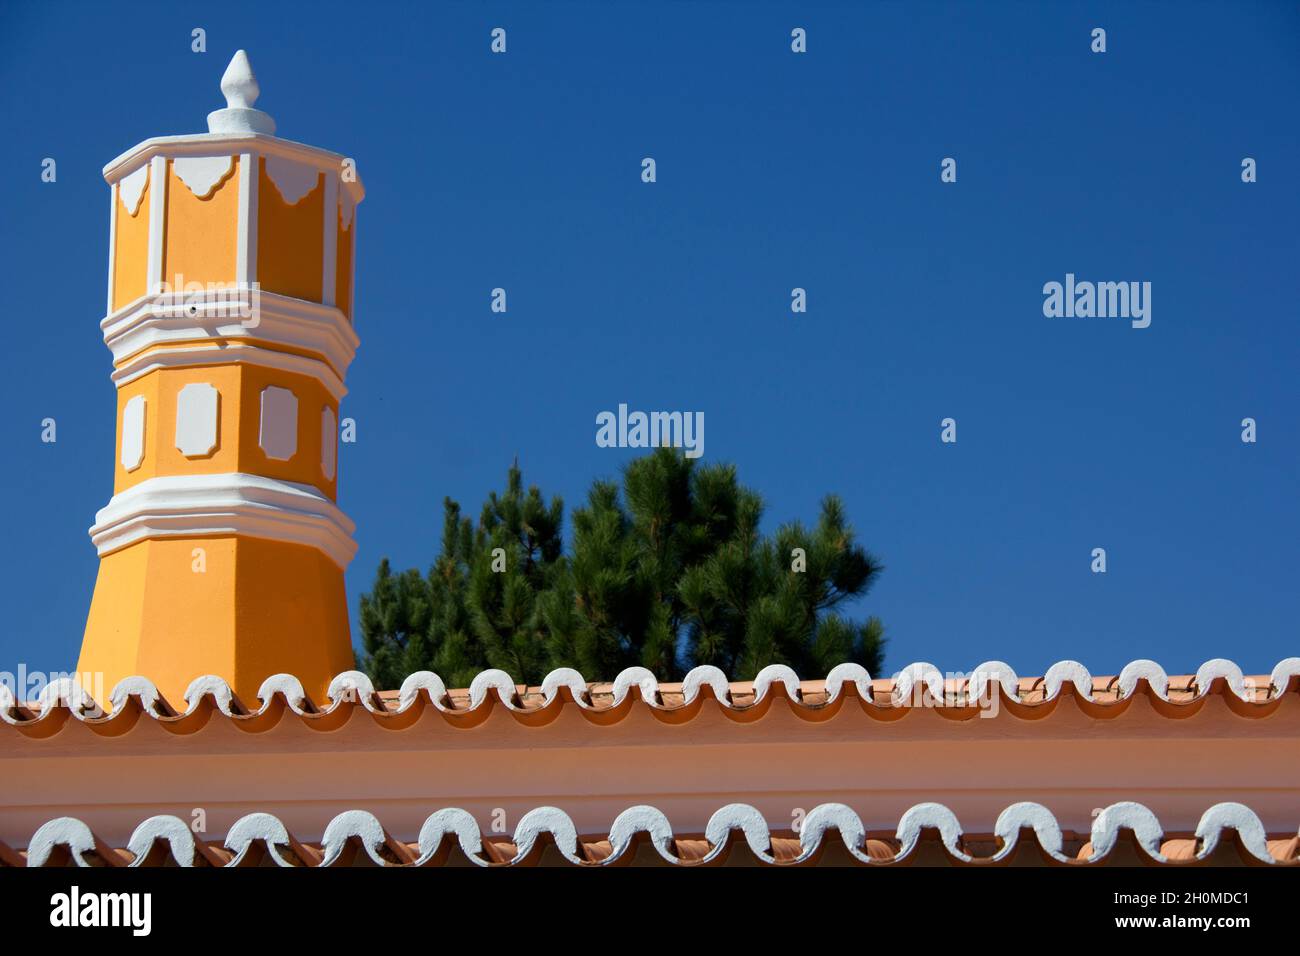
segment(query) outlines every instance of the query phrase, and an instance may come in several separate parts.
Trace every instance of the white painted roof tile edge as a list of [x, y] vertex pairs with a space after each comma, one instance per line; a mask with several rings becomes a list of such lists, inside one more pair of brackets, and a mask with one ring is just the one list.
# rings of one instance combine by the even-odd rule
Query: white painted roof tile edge
[[[401, 714], [413, 706], [422, 693], [440, 711], [462, 714], [482, 706], [492, 690], [509, 709], [534, 711], [514, 703], [519, 686], [505, 671], [492, 669], [479, 673], [469, 687], [470, 708], [451, 708], [443, 680], [427, 670], [409, 675], [401, 686], [397, 708], [383, 706], [370, 678], [358, 670], [339, 673], [330, 684], [328, 706], [314, 707], [297, 678], [284, 673], [265, 679], [257, 694], [261, 704], [256, 711], [237, 710], [233, 692], [224, 679], [210, 675], [197, 678], [186, 688], [184, 709], [169, 706], [149, 679], [139, 676], [122, 679], [108, 695], [115, 714], [121, 713], [129, 698], [137, 698], [145, 711], [157, 719], [192, 714], [209, 695], [219, 710], [228, 716], [256, 716], [266, 712], [278, 693], [293, 712], [303, 716], [328, 714], [346, 704], [358, 703], [373, 714]], [[753, 681], [753, 700], [741, 706], [733, 703], [728, 679], [718, 667], [699, 666], [687, 673], [681, 685], [685, 705], [693, 702], [706, 684], [723, 705], [751, 707], [762, 701], [779, 682], [793, 701], [801, 700], [800, 677], [786, 665], [771, 665], [760, 671]], [[103, 719], [104, 711], [74, 678], [64, 678], [45, 686], [35, 703], [36, 717], [18, 717], [12, 712], [19, 706], [8, 686], [0, 683], [0, 721], [13, 725], [34, 723], [63, 706], [79, 719]], [[938, 699], [943, 697], [944, 676], [930, 663], [914, 663], [894, 674], [893, 707], [912, 705], [918, 683]], [[986, 661], [965, 676], [965, 699], [977, 702], [995, 682], [1011, 700], [1019, 700], [1018, 677], [1007, 664]], [[1246, 702], [1258, 703], [1237, 664], [1223, 658], [1205, 662], [1195, 674], [1196, 700], [1208, 694], [1214, 681], [1223, 678], [1232, 694]], [[1159, 698], [1168, 700], [1169, 678], [1161, 666], [1152, 660], [1135, 660], [1124, 667], [1117, 679], [1120, 701], [1133, 695], [1142, 679]], [[1045, 703], [1055, 700], [1068, 682], [1082, 698], [1092, 699], [1092, 676], [1081, 663], [1061, 660], [1044, 675]], [[875, 703], [871, 676], [861, 665], [845, 663], [834, 667], [825, 679], [826, 705], [834, 702], [851, 683], [863, 700]], [[635, 667], [623, 670], [611, 684], [616, 707], [635, 689], [646, 704], [660, 708], [659, 682], [647, 668]], [[555, 702], [561, 688], [568, 688], [579, 707], [596, 709], [586, 680], [573, 668], [560, 668], [549, 673], [542, 682], [543, 707]], [[1267, 691], [1269, 700], [1281, 697], [1294, 677], [1300, 677], [1300, 656], [1282, 660], [1272, 670]]]
[[[394, 839], [371, 812], [355, 809], [337, 814], [324, 830], [319, 867], [337, 864], [350, 840], [356, 839], [372, 861], [381, 866], [421, 866], [430, 863], [446, 841], [455, 840], [469, 861], [484, 867], [495, 863], [483, 856], [482, 832], [473, 815], [457, 807], [438, 810], [425, 819], [414, 850]], [[1162, 852], [1163, 829], [1154, 813], [1141, 803], [1119, 802], [1102, 809], [1091, 825], [1091, 856], [1078, 861], [1063, 854], [1064, 835], [1053, 813], [1039, 803], [1022, 802], [1006, 807], [993, 826], [999, 847], [992, 856], [977, 859], [996, 864], [1013, 853], [1024, 829], [1033, 829], [1041, 849], [1055, 862], [1095, 864], [1105, 859], [1117, 846], [1122, 830], [1130, 831], [1141, 850], [1155, 862], [1170, 862]], [[905, 861], [915, 852], [924, 830], [936, 830], [948, 855], [967, 864], [977, 860], [962, 849], [963, 828], [954, 813], [941, 803], [916, 803], [901, 816], [894, 835], [900, 847], [891, 859], [872, 858], [865, 849], [867, 830], [859, 816], [845, 804], [825, 803], [808, 812], [798, 833], [800, 853], [783, 865], [798, 865], [815, 856], [834, 829], [848, 853], [861, 863], [883, 865]], [[571, 818], [557, 807], [539, 807], [523, 815], [513, 833], [515, 856], [504, 865], [520, 863], [532, 854], [543, 834], [550, 834], [560, 854], [572, 864], [598, 866], [614, 864], [632, 849], [635, 835], [644, 833], [659, 856], [673, 864], [685, 862], [673, 853], [673, 831], [665, 814], [653, 806], [640, 805], [623, 810], [608, 829], [611, 854], [599, 860], [586, 859], [580, 854], [579, 835]], [[1229, 830], [1236, 831], [1245, 854], [1262, 864], [1287, 865], [1270, 854], [1264, 829], [1256, 813], [1242, 804], [1225, 801], [1208, 808], [1197, 823], [1195, 860], [1204, 860], [1216, 851]], [[755, 858], [775, 865], [769, 825], [757, 808], [736, 802], [716, 810], [706, 825], [707, 854], [691, 863], [707, 864], [726, 851], [733, 831], [739, 831]], [[160, 841], [179, 866], [194, 866], [203, 849], [184, 820], [160, 814], [138, 824], [127, 846], [133, 858], [128, 866], [142, 866]], [[224, 866], [239, 867], [259, 841], [278, 866], [298, 865], [284, 853], [296, 842], [282, 821], [270, 813], [250, 813], [232, 824], [223, 844], [234, 855]], [[43, 824], [31, 838], [26, 864], [30, 867], [46, 866], [60, 847], [66, 848], [76, 866], [89, 866], [83, 855], [107, 848], [84, 822], [74, 817], [60, 817]]]

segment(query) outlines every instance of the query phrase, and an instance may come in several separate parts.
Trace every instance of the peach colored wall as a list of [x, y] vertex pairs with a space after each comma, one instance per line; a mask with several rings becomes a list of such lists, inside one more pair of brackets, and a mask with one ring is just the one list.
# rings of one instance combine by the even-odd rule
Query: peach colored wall
[[316, 302], [322, 300], [323, 266], [324, 196], [323, 177], [318, 173], [316, 184], [307, 195], [291, 206], [286, 203], [266, 171], [266, 160], [262, 157], [259, 168], [258, 202], [259, 206], [257, 273], [262, 289]]
[[955, 723], [923, 709], [894, 722], [876, 722], [847, 707], [830, 721], [800, 721], [782, 700], [759, 722], [739, 724], [714, 712], [680, 725], [665, 725], [639, 706], [618, 725], [593, 726], [570, 704], [547, 727], [524, 727], [498, 705], [484, 723], [468, 730], [452, 727], [430, 707], [405, 731], [385, 730], [360, 707], [339, 730], [316, 732], [288, 710], [274, 729], [258, 735], [242, 731], [218, 712], [193, 736], [177, 736], [145, 714], [122, 737], [100, 737], [75, 720], [42, 741], [0, 727], [0, 757], [8, 777], [24, 783], [0, 794], [0, 840], [22, 847], [41, 823], [61, 813], [80, 817], [107, 840], [123, 845], [135, 826], [151, 814], [168, 813], [187, 819], [194, 808], [206, 809], [209, 833], [221, 834], [245, 812], [274, 812], [302, 839], [317, 838], [332, 816], [345, 809], [369, 809], [398, 839], [413, 840], [429, 812], [449, 805], [467, 809], [489, 833], [494, 808], [504, 808], [510, 831], [525, 811], [550, 804], [569, 812], [582, 833], [604, 833], [619, 811], [646, 802], [666, 812], [676, 833], [701, 832], [711, 813], [728, 802], [751, 802], [779, 829], [796, 809], [834, 800], [851, 806], [871, 829], [893, 830], [902, 811], [919, 801], [939, 801], [953, 809], [967, 832], [990, 832], [998, 813], [1011, 803], [1028, 799], [1048, 806], [1064, 828], [1088, 831], [1094, 809], [1121, 800], [1137, 800], [1153, 810], [1168, 832], [1193, 829], [1207, 807], [1231, 799], [1253, 808], [1270, 832], [1294, 832], [1300, 821], [1300, 697], [1289, 696], [1271, 717], [1243, 720], [1214, 697], [1194, 716], [1179, 721], [1157, 715], [1145, 698], [1135, 698], [1128, 713], [1106, 721], [1089, 719], [1067, 698], [1050, 717], [1031, 721], [1008, 716]]
[[[234, 362], [228, 364], [155, 370], [119, 388], [114, 473], [115, 494], [158, 475], [250, 473], [314, 486], [332, 499], [336, 496], [337, 476], [326, 479], [321, 467], [322, 450], [321, 413], [327, 407], [338, 417], [338, 406], [323, 385], [313, 377]], [[178, 394], [186, 384], [207, 383], [219, 391], [217, 446], [210, 454], [194, 458], [186, 457], [175, 445]], [[270, 385], [291, 389], [298, 399], [297, 450], [287, 462], [271, 458], [259, 447], [261, 392]], [[122, 466], [120, 453], [125, 406], [137, 394], [146, 397], [144, 454], [139, 466], [129, 472]]]
[[132, 215], [119, 195], [119, 187], [114, 186], [112, 201], [117, 204], [117, 217], [112, 277], [113, 285], [113, 308], [118, 309], [146, 293], [148, 280], [148, 252], [150, 213], [154, 190], [152, 182], [147, 182], [137, 212]]
[[[163, 255], [162, 277], [177, 292], [185, 291], [185, 285], [191, 282], [233, 284], [236, 276], [236, 252], [237, 248], [239, 161], [236, 157], [226, 178], [204, 199], [197, 198], [177, 176], [172, 159], [167, 162], [168, 178]], [[178, 277], [183, 280], [178, 287]]]
[[[180, 701], [195, 676], [213, 674], [253, 694], [266, 678], [294, 667], [309, 695], [324, 700], [331, 677], [353, 666], [343, 574], [322, 552], [310, 547], [252, 537], [198, 536], [143, 540], [102, 558], [76, 673], [102, 674], [105, 688], [137, 673], [148, 673], [165, 698]], [[173, 752], [202, 755], [206, 732], [193, 738], [173, 737]], [[118, 741], [85, 741], [92, 754], [115, 749]], [[125, 739], [146, 739], [156, 729], [138, 725]], [[194, 572], [194, 548], [202, 548], [204, 572]], [[61, 734], [72, 739], [86, 728], [67, 726]]]
[[353, 245], [353, 225], [349, 224], [345, 229], [343, 225], [342, 209], [337, 214], [336, 274], [335, 283], [335, 304], [350, 321], [352, 313]]

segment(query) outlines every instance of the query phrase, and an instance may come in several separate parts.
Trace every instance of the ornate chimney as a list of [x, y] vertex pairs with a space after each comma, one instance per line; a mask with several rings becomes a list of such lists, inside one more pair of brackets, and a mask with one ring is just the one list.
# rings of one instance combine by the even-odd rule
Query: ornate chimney
[[260, 91], [245, 51], [240, 50], [221, 79], [227, 106], [208, 115], [208, 133], [149, 138], [105, 167], [112, 202], [107, 313], [100, 326], [112, 356], [117, 399], [114, 494], [89, 531], [101, 561], [77, 672], [101, 675], [108, 690], [124, 676], [145, 675], [172, 701], [180, 701], [193, 678], [216, 674], [251, 701], [265, 677], [281, 672], [298, 676], [308, 694], [321, 700], [332, 676], [353, 666], [343, 572], [354, 553], [353, 524], [336, 505], [339, 410], [345, 375], [359, 342], [352, 325], [355, 207], [365, 194], [350, 162], [340, 155], [276, 137], [273, 118], [254, 107]]

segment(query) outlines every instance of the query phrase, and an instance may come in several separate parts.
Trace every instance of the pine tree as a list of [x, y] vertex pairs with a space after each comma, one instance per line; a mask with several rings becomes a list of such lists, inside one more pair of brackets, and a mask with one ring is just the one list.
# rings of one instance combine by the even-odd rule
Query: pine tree
[[547, 506], [535, 485], [523, 494], [521, 473], [516, 465], [510, 469], [504, 494], [492, 493], [483, 508], [474, 536], [474, 549], [468, 562], [469, 578], [468, 604], [473, 631], [490, 665], [531, 683], [538, 683], [550, 668], [546, 629], [539, 607], [539, 595], [551, 588], [563, 571], [561, 532], [564, 506], [557, 497]]
[[502, 494], [491, 493], [476, 524], [462, 517], [458, 503], [445, 499], [442, 550], [425, 578], [413, 570], [394, 575], [384, 559], [371, 591], [361, 599], [362, 665], [379, 686], [394, 687], [412, 670], [433, 669], [451, 686], [465, 686], [486, 666], [504, 669], [520, 682], [537, 684], [551, 668], [571, 665], [591, 680], [610, 679], [627, 666], [642, 665], [669, 681], [697, 664], [715, 664], [736, 679], [749, 679], [767, 664], [784, 662], [802, 674], [823, 674], [839, 662], [855, 661], [877, 672], [883, 663], [884, 631], [877, 617], [858, 624], [840, 615], [841, 604], [866, 594], [883, 568], [857, 541], [838, 498], [828, 495], [812, 530], [796, 523], [780, 526], [771, 537], [760, 533], [763, 507], [759, 494], [739, 484], [734, 466], [697, 464], [676, 450], [660, 449], [626, 466], [621, 482], [596, 480], [574, 517], [571, 555], [563, 555], [563, 504], [557, 497], [546, 503], [536, 486], [524, 493], [520, 469], [512, 465]]
[[466, 686], [480, 670], [492, 667], [503, 669], [522, 681], [538, 683], [549, 669], [550, 658], [538, 608], [539, 598], [563, 573], [562, 538], [563, 505], [556, 497], [547, 506], [536, 486], [524, 493], [519, 468], [510, 467], [504, 492], [490, 494], [476, 525], [462, 516], [459, 503], [444, 498], [444, 521], [441, 550], [425, 578], [413, 569], [393, 576], [387, 559], [382, 560], [374, 585], [361, 599], [362, 667], [379, 686], [397, 687], [407, 674], [419, 670], [434, 670], [451, 686]]
[[360, 603], [360, 620], [365, 658], [358, 662], [379, 688], [397, 687], [409, 672], [419, 669], [427, 654], [426, 640], [430, 621], [430, 604], [427, 586], [417, 570], [412, 569], [396, 575], [392, 574], [388, 558], [381, 561], [371, 592], [362, 595]]
[[[849, 660], [878, 671], [883, 659], [883, 628], [877, 618], [858, 625], [839, 618], [836, 607], [867, 592], [884, 568], [856, 542], [837, 497], [825, 498], [817, 526], [810, 533], [798, 524], [782, 526], [770, 540], [760, 534], [763, 505], [759, 494], [739, 484], [733, 465], [698, 465], [667, 448], [631, 462], [624, 473], [622, 501], [613, 483], [597, 482], [585, 508], [575, 511], [572, 574], [576, 593], [575, 618], [565, 621], [577, 636], [568, 662], [585, 674], [611, 675], [631, 663], [646, 666], [663, 679], [676, 678], [696, 664], [714, 664], [736, 679], [748, 679], [769, 663], [787, 663], [803, 674], [823, 674], [836, 664]], [[792, 570], [794, 548], [804, 548], [806, 569]]]

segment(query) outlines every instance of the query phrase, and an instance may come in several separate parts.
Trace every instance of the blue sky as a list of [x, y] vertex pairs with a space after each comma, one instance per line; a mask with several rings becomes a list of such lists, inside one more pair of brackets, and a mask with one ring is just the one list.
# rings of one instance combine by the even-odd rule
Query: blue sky
[[[314, 4], [310, 14], [279, 4], [6, 4], [0, 11], [0, 112], [5, 117], [3, 251], [8, 330], [0, 387], [6, 519], [0, 670], [65, 670], [74, 666], [98, 562], [85, 531], [112, 492], [114, 396], [101, 337], [110, 201], [101, 166], [145, 137], [202, 130], [229, 55], [246, 47], [281, 135], [354, 156], [369, 193], [359, 211], [356, 325], [362, 341], [342, 413], [357, 420], [358, 443], [341, 447], [340, 504], [357, 521], [360, 550], [347, 575], [353, 611], [381, 556], [424, 568], [436, 552], [444, 494], [474, 513], [517, 453], [526, 480], [576, 506], [594, 476], [612, 476], [637, 451], [597, 448], [595, 414], [618, 406], [705, 412], [707, 461], [731, 461], [768, 502], [768, 524], [814, 517], [822, 494], [839, 492], [861, 537], [888, 569], [857, 613], [881, 615], [891, 638], [886, 670], [924, 659], [953, 672], [996, 658], [1029, 675], [1067, 657], [1105, 674], [1140, 656], [1182, 673], [1221, 655], [1256, 673], [1299, 651], [1300, 353], [1297, 325], [1300, 7], [1290, 4], [684, 4], [466, 4]], [[1045, 318], [1042, 285], [1070, 272], [1085, 280], [1152, 282], [1152, 326], [1138, 330], [1122, 319]], [[489, 312], [490, 289], [507, 288], [509, 313]], [[808, 313], [790, 313], [790, 289], [807, 288]], [[508, 53], [489, 53], [489, 31], [507, 29]], [[808, 30], [808, 54], [790, 52], [791, 28]], [[957, 419], [957, 444], [939, 442], [939, 421]], [[42, 418], [58, 420], [58, 443], [40, 442]], [[958, 160], [958, 182], [940, 183], [942, 158]], [[192, 28], [207, 29], [208, 53], [190, 52]], [[1093, 548], [1107, 549], [1108, 573], [1090, 573]], [[41, 183], [42, 158], [57, 158], [58, 182]], [[1242, 184], [1240, 162], [1256, 158], [1259, 182]], [[1258, 420], [1258, 443], [1239, 440], [1245, 416]], [[1089, 51], [1095, 26], [1107, 29], [1107, 53]], [[640, 182], [645, 156], [656, 158], [658, 182]]]

